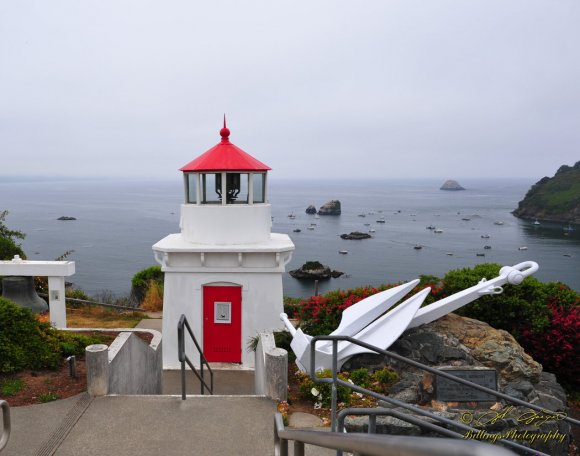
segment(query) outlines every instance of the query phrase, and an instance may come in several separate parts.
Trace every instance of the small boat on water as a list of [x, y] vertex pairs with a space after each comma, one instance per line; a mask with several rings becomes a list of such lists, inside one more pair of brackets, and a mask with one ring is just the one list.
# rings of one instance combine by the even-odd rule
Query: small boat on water
[[385, 223], [387, 222], [383, 219], [380, 219], [375, 222], [377, 223]]
[[491, 237], [487, 234], [483, 234], [485, 235], [481, 235], [481, 238], [485, 239], [489, 239]]
[[453, 256], [453, 253], [449, 252], [447, 252], [446, 255], [449, 256]]
[[566, 253], [564, 254], [563, 255], [563, 256], [568, 257], [572, 257], [572, 255], [567, 253]]
[[294, 215], [294, 213], [290, 213], [289, 215], [288, 213], [288, 218], [293, 219], [297, 216]]
[[426, 229], [430, 230], [434, 230], [437, 228], [433, 225], [430, 225], [426, 227]]
[[315, 226], [308, 226], [307, 229], [310, 230], [314, 230], [315, 228]]
[[423, 248], [422, 247], [421, 245], [415, 245], [414, 248], [415, 250], [419, 250]]
[[375, 229], [371, 228], [370, 230], [369, 228], [369, 233], [374, 233], [377, 231]]
[[320, 219], [320, 216], [317, 214], [315, 214], [314, 217], [316, 219]]
[[358, 217], [364, 217], [362, 218], [366, 217], [366, 214], [361, 214], [363, 213], [359, 214], [358, 213]]
[[485, 253], [476, 253], [476, 256], [481, 257], [485, 257]]
[[301, 232], [301, 229], [294, 229], [293, 232], [297, 233]]
[[344, 254], [342, 255], [348, 254], [348, 251], [346, 250], [339, 250], [338, 253], [340, 254]]
[[502, 225], [505, 223], [502, 221], [496, 221], [495, 220], [494, 225]]
[[437, 229], [437, 228], [432, 231], [435, 233], [439, 233], [437, 234], [443, 233], [443, 230], [441, 229]]
[[488, 250], [492, 248], [490, 245], [486, 245], [485, 244], [484, 249]]
[[528, 250], [528, 247], [526, 246], [522, 246], [517, 249], [521, 251]]
[[533, 223], [533, 225], [540, 225], [540, 222], [536, 219]]
[[370, 226], [370, 223], [365, 223], [364, 226]]
[[471, 219], [468, 217], [464, 217], [460, 220], [466, 221], [470, 221]]

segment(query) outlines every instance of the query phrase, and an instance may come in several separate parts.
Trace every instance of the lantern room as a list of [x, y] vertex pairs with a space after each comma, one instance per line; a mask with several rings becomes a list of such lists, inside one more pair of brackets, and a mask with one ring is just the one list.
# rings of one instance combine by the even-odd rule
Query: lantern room
[[183, 172], [184, 202], [181, 206], [180, 233], [171, 234], [153, 245], [155, 257], [164, 272], [163, 347], [164, 369], [178, 369], [176, 328], [181, 315], [185, 315], [197, 339], [201, 340], [205, 357], [211, 362], [239, 363], [244, 367], [253, 368], [254, 358], [245, 349], [249, 340], [261, 331], [273, 330], [280, 327], [279, 315], [283, 310], [282, 276], [294, 250], [294, 245], [287, 234], [271, 233], [272, 218], [267, 189], [269, 167], [230, 142], [230, 131], [226, 126], [224, 118], [224, 127], [220, 130], [221, 142], [179, 169]]

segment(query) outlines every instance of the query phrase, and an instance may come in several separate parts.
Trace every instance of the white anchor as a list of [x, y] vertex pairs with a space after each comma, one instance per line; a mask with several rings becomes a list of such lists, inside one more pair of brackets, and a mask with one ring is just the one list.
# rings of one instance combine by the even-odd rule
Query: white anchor
[[[386, 349], [407, 329], [431, 322], [485, 295], [502, 294], [504, 284], [519, 285], [527, 277], [539, 270], [538, 264], [532, 261], [526, 261], [513, 266], [502, 266], [498, 277], [488, 280], [484, 278], [476, 285], [421, 308], [421, 306], [431, 289], [427, 287], [409, 298], [387, 313], [387, 311], [419, 283], [418, 279], [375, 294], [364, 299], [344, 310], [342, 314], [340, 325], [331, 335], [336, 336], [349, 336], [371, 345]], [[293, 337], [291, 347], [296, 355], [296, 363], [302, 372], [307, 372], [310, 365], [310, 343], [312, 336], [306, 334], [300, 329], [295, 329], [284, 312], [279, 316]], [[324, 341], [316, 343], [316, 361], [315, 370], [331, 369], [332, 363], [332, 341]], [[352, 355], [375, 352], [343, 340], [337, 346], [338, 370]]]

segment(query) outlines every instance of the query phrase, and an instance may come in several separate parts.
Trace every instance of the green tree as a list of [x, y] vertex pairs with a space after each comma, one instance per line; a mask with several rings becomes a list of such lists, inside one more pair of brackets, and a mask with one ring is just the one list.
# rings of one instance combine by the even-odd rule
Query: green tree
[[17, 240], [25, 238], [25, 234], [21, 231], [9, 229], [5, 224], [5, 220], [9, 212], [5, 210], [0, 212], [0, 260], [11, 260], [15, 255], [19, 255], [23, 258], [25, 258], [25, 254]]

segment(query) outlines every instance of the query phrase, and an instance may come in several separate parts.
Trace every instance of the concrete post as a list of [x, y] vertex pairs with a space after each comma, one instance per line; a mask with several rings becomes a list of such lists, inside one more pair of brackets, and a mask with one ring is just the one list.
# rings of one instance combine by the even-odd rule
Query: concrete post
[[286, 350], [278, 348], [274, 348], [265, 352], [265, 360], [266, 396], [275, 400], [282, 401], [287, 401], [288, 385], [288, 354]]
[[103, 344], [94, 344], [86, 347], [86, 361], [87, 383], [87, 389], [90, 396], [103, 396], [108, 394], [109, 388], [109, 371], [108, 346]]
[[65, 280], [63, 276], [58, 277], [48, 276], [49, 299], [50, 321], [52, 325], [58, 328], [66, 328], [66, 316], [65, 293]]

